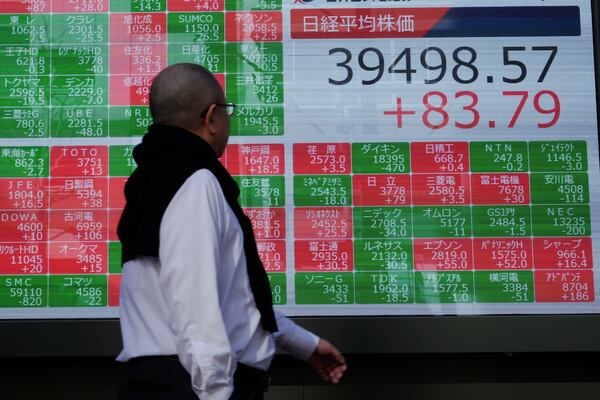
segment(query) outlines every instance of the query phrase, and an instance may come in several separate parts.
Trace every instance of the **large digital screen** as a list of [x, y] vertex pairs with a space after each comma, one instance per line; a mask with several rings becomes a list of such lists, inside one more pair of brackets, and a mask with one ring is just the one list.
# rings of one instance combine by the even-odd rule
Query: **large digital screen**
[[124, 204], [123, 186], [135, 166], [131, 153], [151, 122], [148, 106], [149, 86], [157, 72], [176, 62], [199, 63], [215, 73], [229, 100], [237, 104], [230, 142], [222, 161], [241, 187], [240, 202], [253, 222], [260, 254], [270, 279], [275, 304], [291, 316], [418, 315], [583, 314], [600, 313], [600, 188], [600, 178], [592, 13], [590, 0], [460, 0], [443, 1], [421, 0], [1, 0], [0, 5], [0, 318], [116, 318], [121, 276], [120, 246], [115, 229]]

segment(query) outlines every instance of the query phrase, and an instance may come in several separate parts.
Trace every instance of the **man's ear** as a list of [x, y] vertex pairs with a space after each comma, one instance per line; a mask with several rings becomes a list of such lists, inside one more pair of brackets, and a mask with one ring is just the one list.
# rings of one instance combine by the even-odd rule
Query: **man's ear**
[[214, 122], [214, 114], [217, 108], [216, 104], [212, 104], [208, 109], [204, 118], [204, 127], [208, 134], [209, 133], [211, 136], [217, 133], [217, 129]]

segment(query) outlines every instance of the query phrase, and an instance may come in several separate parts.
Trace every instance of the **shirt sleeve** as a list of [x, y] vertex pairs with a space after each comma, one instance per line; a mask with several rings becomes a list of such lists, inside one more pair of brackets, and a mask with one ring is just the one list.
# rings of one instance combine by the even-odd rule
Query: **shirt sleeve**
[[277, 345], [280, 349], [285, 351], [294, 357], [302, 361], [307, 361], [314, 352], [317, 346], [319, 339], [320, 338], [307, 330], [296, 324], [280, 312], [276, 311], [275, 312], [277, 320], [278, 330], [273, 336]]
[[206, 170], [200, 170], [189, 177], [173, 198], [163, 216], [160, 231], [159, 259], [161, 264], [160, 279], [162, 294], [169, 310], [169, 324], [177, 339], [176, 347], [180, 361], [190, 374], [193, 389], [201, 400], [227, 400], [233, 389], [233, 375], [237, 361], [232, 354], [220, 306], [219, 299], [217, 268], [220, 262], [220, 238], [223, 232], [225, 203], [222, 191], [214, 175]]

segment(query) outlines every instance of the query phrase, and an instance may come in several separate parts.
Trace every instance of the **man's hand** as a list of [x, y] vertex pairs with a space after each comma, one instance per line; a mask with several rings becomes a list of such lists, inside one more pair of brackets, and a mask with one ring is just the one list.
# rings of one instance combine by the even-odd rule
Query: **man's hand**
[[320, 338], [317, 347], [311, 356], [308, 361], [309, 364], [325, 382], [338, 383], [342, 377], [347, 367], [346, 361], [340, 352], [330, 343], [326, 340]]

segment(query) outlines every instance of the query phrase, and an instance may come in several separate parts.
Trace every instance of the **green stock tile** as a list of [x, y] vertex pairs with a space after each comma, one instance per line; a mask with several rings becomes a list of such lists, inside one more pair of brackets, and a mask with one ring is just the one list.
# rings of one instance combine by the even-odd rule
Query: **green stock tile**
[[376, 239], [364, 240], [356, 239], [354, 242], [354, 260], [355, 270], [360, 271], [382, 271], [413, 270], [413, 263], [412, 240]]
[[524, 172], [528, 171], [528, 150], [526, 142], [507, 141], [503, 142], [470, 142], [470, 167], [472, 172]]
[[50, 73], [50, 46], [8, 45], [9, 46], [0, 45], [0, 75], [22, 75], [26, 76], [47, 75]]
[[73, 44], [69, 45], [56, 45], [52, 47], [52, 56], [53, 62], [51, 67], [53, 75], [100, 75], [109, 73], [109, 54], [108, 45], [102, 44]]
[[589, 194], [588, 173], [532, 173], [530, 176], [531, 194], [532, 204], [574, 204], [589, 203]]
[[355, 295], [357, 304], [399, 304], [414, 303], [415, 299], [414, 292], [414, 274], [405, 272], [357, 272], [355, 275]]
[[266, 105], [283, 104], [284, 100], [283, 85], [283, 73], [254, 73], [252, 74], [228, 74], [226, 77], [226, 92], [229, 101], [233, 101], [237, 104], [252, 105]]
[[0, 307], [44, 307], [48, 305], [48, 276], [30, 276], [13, 275], [7, 276], [0, 276]]
[[51, 101], [53, 107], [58, 107], [73, 106], [77, 107], [84, 106], [104, 106], [108, 104], [108, 76], [82, 75], [77, 76], [55, 76], [52, 80], [52, 96]]
[[472, 303], [474, 299], [474, 284], [472, 272], [419, 272], [415, 274], [416, 284], [416, 303], [423, 303], [432, 304], [439, 303]]
[[0, 138], [4, 139], [13, 138], [47, 138], [49, 135], [49, 125], [48, 108], [14, 107], [0, 110]]
[[354, 173], [387, 173], [391, 174], [400, 173], [406, 173], [410, 172], [410, 151], [408, 143], [382, 142], [374, 142], [370, 143], [352, 143], [352, 169]]
[[193, 43], [216, 42], [223, 42], [225, 30], [224, 21], [224, 12], [218, 12], [178, 13], [176, 12], [167, 14], [168, 38], [168, 43]]
[[532, 206], [533, 236], [591, 236], [590, 207], [587, 205], [575, 205], [573, 206]]
[[531, 167], [530, 168], [532, 172], [564, 172], [587, 171], [587, 145], [585, 141], [535, 141], [529, 143], [529, 150]]
[[379, 238], [383, 239], [406, 238], [410, 238], [412, 234], [411, 213], [410, 207], [355, 207], [353, 210], [353, 216], [354, 236], [357, 238]]
[[121, 260], [122, 252], [122, 247], [120, 242], [109, 242], [108, 247], [108, 259], [109, 273], [113, 274], [117, 274], [122, 272], [122, 258]]
[[475, 206], [472, 208], [473, 226], [473, 233], [475, 237], [522, 237], [531, 235], [530, 206]]
[[152, 118], [150, 112], [149, 107], [145, 106], [122, 106], [116, 107], [112, 106], [109, 111], [110, 121], [109, 132], [109, 136], [114, 137], [126, 137], [141, 136], [145, 134], [148, 128], [152, 123]]
[[475, 274], [475, 298], [477, 302], [486, 303], [509, 303], [534, 302], [534, 282], [533, 271], [513, 271], [509, 272], [491, 271], [477, 271]]
[[47, 14], [0, 14], [0, 44], [19, 45], [46, 44], [50, 44], [50, 29], [51, 15]]
[[73, 138], [80, 137], [87, 138], [106, 137], [108, 134], [108, 107], [95, 107], [57, 107], [52, 109], [51, 137]]
[[33, 107], [48, 106], [50, 99], [50, 80], [49, 76], [4, 76], [0, 78], [0, 107]]
[[51, 275], [49, 282], [49, 305], [52, 307], [98, 307], [107, 305], [107, 275]]
[[282, 176], [233, 176], [240, 188], [240, 194], [239, 199], [241, 207], [280, 207], [285, 205], [285, 178]]
[[207, 43], [202, 42], [198, 43], [170, 43], [168, 46], [168, 65], [180, 63], [193, 63], [201, 65], [213, 73], [221, 73], [225, 72], [225, 48], [223, 43]]
[[231, 120], [231, 136], [246, 136], [255, 135], [259, 136], [284, 135], [284, 113], [282, 105], [255, 106], [251, 105], [237, 105], [235, 113]]
[[226, 43], [226, 71], [229, 73], [240, 73], [244, 74], [251, 73], [270, 73], [283, 72], [283, 47], [282, 43], [250, 42], [245, 42], [241, 43]]
[[294, 204], [297, 206], [347, 206], [351, 204], [351, 179], [349, 175], [296, 175], [293, 177], [294, 189]]
[[296, 304], [350, 304], [354, 303], [354, 280], [353, 273], [295, 273], [295, 282]]
[[166, 4], [167, 0], [110, 0], [110, 12], [157, 12], [166, 11]]
[[113, 146], [109, 146], [109, 176], [120, 176], [129, 177], [133, 171], [137, 166], [132, 154], [134, 146], [132, 145], [117, 145]]
[[466, 206], [440, 207], [438, 206], [429, 206], [425, 207], [413, 207], [413, 229], [415, 237], [424, 238], [447, 237], [467, 237], [471, 236], [471, 220], [470, 207]]
[[53, 44], [81, 44], [108, 43], [109, 35], [109, 15], [105, 13], [65, 14], [54, 13], [52, 17], [52, 35], [51, 40]]
[[0, 177], [49, 177], [49, 148], [44, 146], [32, 147], [0, 147]]
[[273, 300], [273, 305], [283, 305], [287, 303], [286, 275], [285, 273], [268, 273], [269, 282], [271, 287], [271, 292]]
[[282, 0], [225, 0], [225, 10], [230, 10], [260, 11], [281, 10], [282, 8]]

